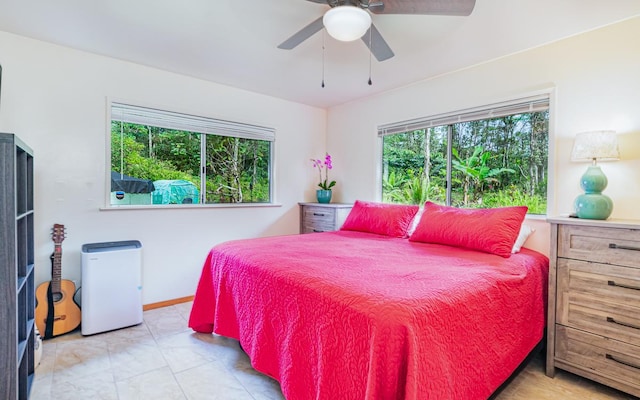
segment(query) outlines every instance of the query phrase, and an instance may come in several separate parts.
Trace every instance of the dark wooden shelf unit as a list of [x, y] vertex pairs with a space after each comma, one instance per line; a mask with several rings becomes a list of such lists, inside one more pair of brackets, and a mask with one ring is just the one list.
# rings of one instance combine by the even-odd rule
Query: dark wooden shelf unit
[[0, 305], [0, 319], [3, 323], [0, 327], [0, 334], [3, 339], [0, 343], [0, 384], [0, 399], [28, 399], [34, 373], [34, 320], [35, 302], [34, 261], [34, 209], [33, 192], [34, 162], [32, 150], [13, 134], [0, 133], [0, 238]]

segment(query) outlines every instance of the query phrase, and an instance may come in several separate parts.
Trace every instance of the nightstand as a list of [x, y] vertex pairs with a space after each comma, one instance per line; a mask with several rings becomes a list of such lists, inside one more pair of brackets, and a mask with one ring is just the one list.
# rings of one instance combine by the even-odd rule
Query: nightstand
[[569, 218], [550, 218], [552, 247], [550, 257], [546, 374], [553, 378], [556, 367], [593, 380], [636, 396], [640, 396], [640, 221], [620, 220], [603, 221]]
[[308, 233], [332, 231], [339, 230], [354, 204], [348, 204], [330, 203], [326, 204], [320, 203], [299, 203], [300, 209], [300, 233]]

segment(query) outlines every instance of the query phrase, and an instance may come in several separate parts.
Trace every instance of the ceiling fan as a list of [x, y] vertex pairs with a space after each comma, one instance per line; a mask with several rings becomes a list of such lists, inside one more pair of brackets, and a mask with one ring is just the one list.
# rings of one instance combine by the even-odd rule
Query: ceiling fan
[[[326, 13], [309, 24], [279, 45], [278, 48], [290, 50], [309, 38], [324, 27], [332, 37], [344, 41], [354, 40], [361, 38], [369, 48], [378, 61], [383, 61], [394, 56], [393, 52], [371, 20], [370, 13], [377, 14], [410, 14], [433, 15], [468, 16], [474, 10], [475, 0], [305, 0], [315, 3], [326, 4], [331, 7]], [[334, 29], [340, 31], [341, 29], [354, 30], [345, 37], [333, 32]]]

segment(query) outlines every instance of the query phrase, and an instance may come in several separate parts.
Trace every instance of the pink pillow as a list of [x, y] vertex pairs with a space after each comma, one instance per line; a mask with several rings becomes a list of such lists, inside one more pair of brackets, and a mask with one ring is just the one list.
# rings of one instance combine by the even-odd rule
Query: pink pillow
[[431, 202], [426, 202], [421, 220], [413, 233], [408, 240], [416, 242], [435, 243], [467, 248], [494, 254], [507, 258], [511, 256], [513, 246], [517, 238], [528, 207], [522, 206], [482, 209], [465, 209], [438, 205]]
[[367, 202], [357, 200], [341, 228], [341, 230], [346, 230], [366, 232], [389, 236], [402, 238], [407, 236], [407, 231], [413, 219], [419, 208], [417, 205], [408, 205]]

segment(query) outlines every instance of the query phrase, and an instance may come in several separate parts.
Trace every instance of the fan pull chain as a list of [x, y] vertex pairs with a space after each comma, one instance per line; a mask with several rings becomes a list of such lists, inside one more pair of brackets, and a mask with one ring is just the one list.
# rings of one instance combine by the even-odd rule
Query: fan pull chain
[[324, 88], [325, 86], [324, 78], [325, 74], [325, 30], [323, 30], [323, 36], [322, 34], [323, 39], [322, 44], [322, 78], [321, 87]]
[[368, 85], [371, 86], [372, 84], [371, 74], [372, 68], [372, 47], [371, 49], [372, 43], [372, 30], [373, 26], [372, 25], [369, 29], [369, 48], [370, 52], [369, 61], [369, 76]]

